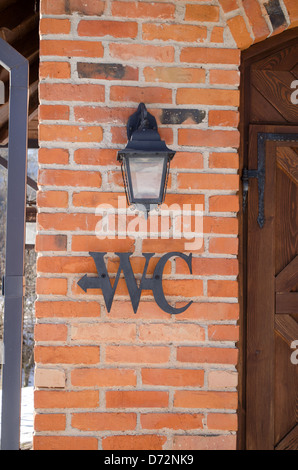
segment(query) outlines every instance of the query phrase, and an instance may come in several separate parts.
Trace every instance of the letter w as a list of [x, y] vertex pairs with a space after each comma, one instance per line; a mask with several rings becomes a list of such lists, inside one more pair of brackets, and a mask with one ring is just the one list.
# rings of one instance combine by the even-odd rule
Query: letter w
[[105, 252], [90, 252], [90, 254], [94, 260], [99, 277], [98, 278], [98, 283], [97, 287], [102, 289], [103, 295], [108, 312], [110, 311], [113, 301], [120, 276], [121, 272], [123, 271], [134, 313], [136, 313], [139, 305], [142, 289], [146, 287], [146, 288], [150, 289], [150, 279], [146, 279], [146, 276], [149, 262], [154, 253], [148, 253], [144, 254], [146, 261], [139, 288], [138, 287], [129, 259], [132, 253], [114, 253], [120, 258], [120, 263], [113, 286], [112, 287], [104, 260]]

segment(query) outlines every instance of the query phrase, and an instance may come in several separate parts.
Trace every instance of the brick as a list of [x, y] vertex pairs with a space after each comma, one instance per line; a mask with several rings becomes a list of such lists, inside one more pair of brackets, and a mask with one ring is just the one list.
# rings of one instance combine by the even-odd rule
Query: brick
[[[164, 311], [160, 309], [158, 305], [154, 302], [148, 301], [140, 301], [137, 313], [139, 319], [157, 319], [161, 320], [164, 319]], [[120, 301], [114, 301], [111, 309], [109, 313], [109, 318], [120, 319], [135, 319], [135, 314], [133, 310], [132, 306], [130, 302]], [[134, 267], [133, 268], [133, 272], [137, 272]], [[150, 272], [148, 270], [148, 275]]]
[[215, 6], [205, 5], [200, 5], [186, 4], [185, 20], [188, 21], [213, 22], [215, 22], [219, 21], [219, 7]]
[[246, 24], [242, 16], [239, 15], [227, 20], [227, 24], [236, 43], [239, 49], [243, 50], [244, 49], [248, 48], [253, 42], [251, 35], [246, 26]]
[[237, 128], [239, 123], [239, 114], [237, 111], [223, 110], [210, 110], [209, 113], [209, 126], [217, 126], [232, 127]]
[[100, 0], [88, 0], [88, 3], [84, 0], [68, 0], [67, 2], [64, 0], [42, 0], [41, 13], [46, 14], [58, 15], [61, 14], [72, 14], [73, 12], [77, 12], [83, 15], [102, 15], [104, 11], [105, 6], [105, 2]]
[[60, 165], [68, 164], [69, 160], [69, 154], [68, 150], [64, 149], [54, 148], [41, 148], [39, 149], [38, 158], [38, 162], [42, 164], [62, 164]]
[[61, 19], [45, 18], [41, 18], [40, 23], [40, 33], [41, 35], [52, 34], [69, 34], [71, 29], [71, 24], [69, 20], [67, 19]]
[[91, 84], [79, 84], [57, 83], [40, 83], [40, 95], [41, 99], [51, 101], [73, 101], [73, 100], [86, 102], [103, 102], [105, 94], [104, 87], [103, 85]]
[[203, 328], [197, 325], [191, 324], [175, 324], [171, 325], [159, 324], [152, 324], [150, 325], [140, 325], [140, 332], [139, 339], [144, 342], [155, 342], [159, 343], [162, 342], [166, 343], [168, 342], [179, 343], [199, 341], [205, 341], [205, 332]]
[[[109, 165], [116, 165], [117, 151], [112, 149], [77, 149], [74, 154], [74, 159], [75, 163], [85, 165], [100, 165], [104, 166]], [[113, 195], [117, 196], [117, 193], [110, 193], [102, 194], [102, 193], [98, 196], [103, 198], [107, 195], [110, 199]], [[78, 196], [78, 193], [74, 193], [75, 196]]]
[[97, 273], [96, 267], [94, 261], [90, 256], [86, 257], [80, 256], [56, 256], [52, 257], [42, 256], [37, 259], [37, 272], [42, 273], [76, 273], [74, 274], [81, 273]]
[[66, 426], [66, 415], [64, 414], [59, 414], [55, 413], [48, 414], [45, 413], [41, 414], [36, 414], [34, 418], [34, 427], [35, 431], [39, 432], [44, 431], [64, 431]]
[[67, 208], [68, 206], [68, 193], [65, 191], [38, 191], [37, 194], [37, 201], [39, 208]]
[[238, 351], [237, 349], [229, 348], [222, 348], [200, 347], [178, 347], [177, 352], [177, 361], [185, 363], [186, 362], [192, 363], [227, 364], [231, 364], [235, 365], [237, 363]]
[[100, 217], [93, 214], [75, 213], [65, 214], [67, 213], [40, 213], [37, 218], [38, 224], [39, 229], [50, 230], [76, 231], [77, 230], [91, 231], [95, 232], [96, 225], [99, 221]]
[[86, 127], [69, 125], [65, 126], [61, 125], [39, 125], [39, 137], [41, 141], [47, 141], [72, 142], [101, 142], [103, 138], [103, 131], [101, 127], [90, 127], [92, 126]]
[[232, 371], [218, 370], [212, 370], [209, 372], [208, 379], [208, 385], [210, 389], [219, 389], [236, 388], [238, 384], [238, 376], [237, 372]]
[[110, 56], [113, 58], [120, 59], [124, 61], [141, 60], [145, 62], [151, 62], [153, 61], [165, 63], [170, 63], [174, 62], [174, 54], [175, 52], [173, 46], [159, 46], [143, 44], [131, 44], [111, 43], [109, 47], [110, 52]]
[[[210, 276], [214, 275], [229, 276], [237, 276], [239, 271], [238, 266], [238, 262], [236, 259], [212, 258], [200, 258], [192, 257], [192, 275]], [[176, 263], [176, 274], [188, 274], [189, 272], [185, 263], [179, 258], [177, 258]]]
[[112, 15], [117, 17], [132, 18], [145, 18], [170, 19], [174, 19], [175, 9], [175, 5], [168, 3], [163, 4], [159, 3], [132, 2], [113, 1], [112, 6]]
[[65, 388], [66, 380], [65, 372], [59, 369], [47, 368], [36, 367], [34, 377], [34, 384], [36, 388]]
[[229, 85], [239, 86], [240, 82], [240, 75], [239, 71], [231, 70], [215, 69], [211, 69], [209, 73], [209, 76], [210, 84]]
[[44, 121], [47, 120], [69, 120], [69, 112], [70, 114], [69, 106], [63, 105], [41, 105], [39, 108], [39, 119]]
[[211, 196], [209, 199], [209, 211], [212, 212], [238, 212], [239, 210], [239, 198], [240, 197], [231, 195], [232, 196]]
[[220, 435], [216, 436], [175, 436], [173, 443], [173, 449], [176, 450], [236, 450], [237, 439], [235, 435]]
[[[238, 189], [239, 179], [238, 175], [219, 174], [209, 173], [180, 173], [178, 176], [178, 188], [180, 189], [197, 190], [195, 189], [204, 190], [232, 190], [236, 191]], [[201, 132], [207, 132], [206, 130]], [[205, 217], [204, 220], [205, 223]]]
[[64, 170], [56, 169], [43, 169], [39, 171], [39, 177], [38, 181], [39, 185], [53, 186], [58, 187], [58, 186], [87, 187], [94, 187], [99, 188], [101, 185], [101, 176], [99, 172], [85, 171]]
[[208, 429], [216, 430], [233, 431], [237, 431], [238, 427], [237, 420], [237, 414], [217, 413], [211, 413], [207, 415], [207, 425]]
[[36, 237], [36, 243], [35, 248], [37, 252], [48, 251], [66, 251], [67, 247], [67, 236], [65, 235], [44, 235], [38, 234]]
[[239, 167], [239, 157], [237, 153], [228, 153], [230, 152], [223, 153], [215, 152], [210, 154], [209, 159], [209, 168], [221, 168], [234, 169], [238, 169]]
[[152, 103], [171, 103], [172, 99], [172, 90], [164, 88], [154, 87], [137, 87], [139, 88], [124, 86], [115, 86], [117, 85], [111, 87], [110, 94], [110, 99], [113, 101], [133, 102], [137, 103], [141, 102]]
[[111, 36], [114, 38], [136, 38], [138, 31], [138, 24], [135, 22], [113, 21], [94, 20], [81, 20], [78, 26], [78, 36], [98, 37]]
[[260, 5], [257, 0], [243, 0], [243, 6], [246, 14], [248, 18], [255, 37], [259, 40], [265, 39], [269, 36], [270, 32], [264, 17], [263, 18], [262, 11]]
[[202, 387], [204, 384], [204, 371], [195, 369], [196, 370], [188, 369], [142, 369], [142, 381], [143, 385], [173, 386], [174, 387]]
[[211, 43], [220, 43], [220, 44], [224, 43], [224, 28], [222, 27], [216, 26], [214, 27], [213, 27], [210, 40]]
[[171, 41], [196, 42], [203, 42], [207, 37], [207, 28], [193, 25], [177, 24], [159, 24], [145, 23], [142, 27], [142, 36], [144, 40], [154, 40], [156, 39], [164, 41]]
[[129, 386], [136, 387], [136, 373], [134, 370], [122, 369], [99, 369], [91, 368], [85, 369], [80, 368], [74, 369], [71, 373], [71, 382], [73, 386], [86, 387], [122, 387]]
[[99, 413], [93, 412], [91, 413], [76, 413], [72, 415], [71, 425], [74, 428], [85, 431], [118, 431], [131, 430], [135, 429], [136, 425], [136, 414], [132, 413]]
[[[204, 165], [203, 159], [203, 155], [198, 152], [186, 152], [188, 151], [183, 152], [181, 151], [176, 153], [175, 157], [171, 163], [171, 168], [190, 169], [202, 169]], [[167, 202], [171, 198], [175, 198], [175, 196], [167, 194]], [[187, 198], [192, 196], [187, 195], [185, 198], [185, 204], [187, 204]], [[177, 196], [179, 202], [179, 199], [182, 195]], [[203, 201], [196, 203], [202, 203]]]
[[264, 3], [264, 6], [269, 17], [275, 34], [284, 30], [287, 25], [287, 21], [284, 13], [281, 7], [279, 0], [268, 0], [268, 2]]
[[33, 437], [33, 446], [34, 450], [98, 450], [98, 439], [91, 437], [63, 436], [44, 436], [41, 435]]
[[194, 108], [195, 109], [183, 108], [174, 108], [172, 109], [162, 109], [158, 116], [161, 124], [171, 125], [190, 124], [200, 124], [205, 119], [206, 115], [206, 111]]
[[100, 42], [72, 40], [41, 40], [40, 43], [40, 52], [41, 56], [49, 56], [72, 57], [91, 57], [96, 58], [103, 57], [104, 49], [102, 43]]
[[143, 429], [173, 429], [178, 430], [203, 429], [203, 414], [195, 414], [173, 413], [150, 413], [141, 415], [141, 425]]
[[165, 346], [138, 346], [135, 345], [131, 346], [106, 346], [106, 361], [107, 363], [140, 364], [157, 364], [168, 363], [170, 356], [170, 348]]
[[238, 234], [238, 219], [235, 217], [205, 217], [204, 220], [204, 234], [208, 233], [227, 234]]
[[[73, 194], [73, 205], [76, 207], [96, 207], [100, 204], [107, 205], [117, 208], [120, 200], [122, 203], [121, 207], [126, 207], [126, 198], [124, 193], [116, 193], [118, 192], [113, 193], [107, 192], [108, 193], [96, 192], [83, 191], [81, 192]], [[118, 199], [120, 196], [122, 199]]]
[[50, 62], [42, 61], [40, 62], [39, 71], [39, 75], [41, 80], [45, 78], [54, 79], [66, 79], [70, 78], [71, 74], [71, 70], [70, 63], [66, 62]]
[[136, 325], [130, 324], [104, 323], [92, 324], [88, 324], [80, 323], [72, 326], [71, 333], [71, 337], [72, 341], [81, 342], [85, 343], [88, 342], [94, 343], [101, 342], [132, 342], [135, 340], [136, 332]]
[[150, 435], [122, 435], [120, 436], [112, 436], [103, 438], [102, 441], [103, 450], [114, 450], [118, 451], [125, 450], [163, 450], [163, 446], [166, 441], [166, 436]]
[[167, 253], [172, 251], [183, 252], [204, 252], [203, 242], [202, 238], [196, 238], [195, 245], [192, 244], [194, 240], [184, 238], [178, 239], [173, 239], [171, 238], [166, 240], [164, 239], [143, 239], [143, 252]]
[[211, 48], [186, 47], [182, 49], [180, 58], [181, 62], [197, 63], [202, 64], [223, 64], [240, 65], [240, 51], [237, 49]]
[[[194, 320], [199, 321], [203, 320], [206, 321], [219, 321], [234, 320], [238, 320], [239, 316], [239, 305], [235, 304], [218, 302], [193, 302], [191, 306], [184, 312], [180, 314], [175, 318], [177, 322], [184, 321]], [[176, 307], [178, 308], [183, 305], [176, 302]], [[220, 261], [217, 259], [213, 261]]]
[[72, 347], [64, 346], [36, 346], [34, 351], [35, 353], [35, 360], [37, 363], [58, 364], [97, 364], [99, 361], [99, 347], [95, 346], [70, 346]]
[[168, 392], [160, 391], [106, 391], [106, 407], [109, 408], [164, 408], [168, 406], [169, 398]]
[[158, 82], [171, 83], [205, 83], [206, 76], [206, 72], [204, 69], [196, 68], [189, 68], [173, 66], [171, 67], [161, 67], [163, 66], [149, 67], [149, 66], [144, 68], [144, 71], [143, 71], [146, 82], [153, 82], [160, 83]]
[[[79, 78], [105, 79], [106, 80], [138, 80], [139, 76], [139, 72], [137, 67], [133, 67], [126, 65], [121, 64], [101, 63], [83, 63], [79, 62], [77, 65], [77, 69]], [[105, 108], [108, 110], [113, 111], [109, 108]], [[124, 112], [127, 110], [123, 110]]]
[[114, 251], [123, 252], [127, 252], [133, 249], [135, 241], [130, 239], [121, 240], [116, 238], [112, 240], [110, 239], [101, 239], [98, 237], [91, 235], [74, 235], [72, 238], [72, 251], [80, 251], [84, 252], [97, 251], [101, 251], [116, 252]]
[[284, 0], [284, 3], [286, 7], [291, 21], [291, 26], [289, 27], [294, 27], [298, 25], [298, 5], [296, 1], [294, 0]]
[[35, 305], [35, 313], [37, 318], [45, 318], [50, 317], [57, 318], [100, 317], [100, 306], [98, 302], [89, 301], [59, 301], [51, 302], [53, 301], [44, 302], [38, 301]]
[[237, 254], [238, 252], [238, 244], [239, 246], [238, 238], [225, 238], [219, 237], [217, 238], [210, 238], [209, 245], [209, 252], [212, 253]]
[[193, 297], [193, 293], [197, 296], [203, 295], [203, 285], [202, 280], [191, 280], [174, 280], [173, 281], [169, 280], [163, 280], [163, 291], [166, 296], [174, 296], [189, 297]]
[[211, 341], [235, 341], [235, 342], [239, 340], [239, 327], [235, 325], [212, 325], [208, 327], [208, 339]]
[[37, 278], [36, 283], [36, 293], [39, 295], [66, 295], [67, 293], [67, 279], [57, 278]]
[[49, 341], [53, 342], [58, 341], [65, 341], [67, 340], [67, 336], [68, 330], [67, 326], [63, 324], [37, 324], [35, 325], [34, 334], [35, 340], [36, 342], [43, 341]]
[[236, 392], [224, 392], [202, 391], [176, 391], [174, 399], [174, 408], [201, 408], [224, 409], [237, 409], [238, 397]]
[[177, 104], [197, 104], [204, 105], [223, 106], [227, 106], [227, 105], [236, 107], [239, 106], [239, 90], [208, 89], [203, 88], [199, 89], [187, 88], [179, 88], [177, 91], [177, 99], [176, 97]]
[[208, 296], [213, 297], [238, 297], [238, 291], [239, 287], [237, 281], [215, 280], [210, 280], [209, 279], [207, 288], [208, 290]]
[[227, 13], [232, 11], [240, 9], [239, 8], [239, 4], [238, 6], [237, 0], [220, 0], [220, 4], [223, 9], [224, 12]]
[[39, 390], [34, 392], [34, 401], [35, 409], [46, 409], [55, 408], [59, 409], [72, 408], [96, 408], [99, 404], [99, 392], [94, 390], [86, 391], [43, 391]]

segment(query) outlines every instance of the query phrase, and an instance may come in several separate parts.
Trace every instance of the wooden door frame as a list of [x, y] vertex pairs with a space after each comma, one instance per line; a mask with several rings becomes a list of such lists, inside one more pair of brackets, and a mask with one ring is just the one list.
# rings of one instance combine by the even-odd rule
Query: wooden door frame
[[[240, 314], [239, 327], [240, 327], [238, 373], [239, 372], [238, 395], [238, 422], [237, 447], [240, 451], [246, 449], [246, 378], [247, 326], [247, 234], [248, 229], [247, 212], [243, 213], [242, 202], [243, 189], [240, 177], [240, 209], [238, 218], [239, 222], [239, 252], [238, 256], [239, 262], [239, 292]], [[240, 72], [241, 76], [240, 83], [240, 117], [239, 128], [240, 132], [239, 167], [239, 174], [242, 175], [243, 168], [247, 168], [248, 162], [249, 131], [250, 119], [250, 69], [251, 65], [272, 53], [277, 52], [297, 42], [298, 32], [298, 28], [294, 28], [257, 44], [242, 52]], [[261, 124], [268, 125], [274, 124], [269, 121]]]

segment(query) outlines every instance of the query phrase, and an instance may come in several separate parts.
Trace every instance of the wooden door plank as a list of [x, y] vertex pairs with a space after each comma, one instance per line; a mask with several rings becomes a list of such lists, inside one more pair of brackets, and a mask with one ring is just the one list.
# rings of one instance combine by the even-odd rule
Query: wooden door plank
[[297, 340], [298, 336], [298, 324], [293, 318], [288, 315], [276, 315], [275, 318], [275, 328], [277, 333], [283, 338], [290, 348], [291, 348], [291, 343], [296, 340]]
[[297, 39], [294, 44], [277, 52], [272, 53], [266, 57], [262, 60], [257, 62], [253, 67], [255, 69], [269, 70], [280, 71], [286, 71], [290, 70], [296, 66], [298, 54], [298, 50]]
[[277, 150], [277, 164], [287, 175], [295, 184], [298, 184], [298, 156], [295, 150], [289, 147], [278, 147]]
[[298, 425], [296, 425], [280, 442], [275, 448], [275, 450], [298, 450]]
[[271, 103], [270, 104], [261, 93], [253, 86], [251, 86], [251, 104], [250, 102], [251, 110], [251, 121], [254, 123], [262, 122], [273, 123], [287, 123], [287, 121], [278, 110], [273, 107]]
[[288, 122], [298, 122], [298, 107], [291, 102], [291, 95], [293, 91], [291, 88], [291, 84], [293, 80], [293, 75], [289, 72], [277, 72], [268, 70], [254, 70], [251, 74], [252, 83], [271, 104], [276, 109], [284, 116]]
[[275, 417], [274, 426], [274, 447], [294, 428], [297, 423], [298, 383], [298, 373], [297, 366], [290, 361], [292, 350], [289, 345], [279, 333], [275, 330], [275, 361], [276, 365], [275, 372], [275, 409], [274, 413]]
[[[286, 175], [284, 171], [277, 167], [276, 172], [276, 209], [275, 218], [276, 222], [275, 227], [275, 274], [280, 272], [291, 262], [298, 252], [298, 213], [297, 209], [298, 205], [298, 186]], [[277, 147], [281, 147], [279, 143]]]
[[[275, 158], [266, 158], [265, 214], [267, 219], [262, 230], [257, 224], [258, 208], [258, 196], [257, 181], [252, 181], [249, 191], [248, 206], [248, 237], [249, 255], [247, 259], [247, 333], [248, 337], [247, 352], [247, 414], [248, 418], [246, 427], [247, 435], [247, 450], [273, 450], [274, 446], [274, 312], [275, 308], [274, 297], [275, 293], [274, 264], [274, 240], [275, 184]], [[257, 168], [257, 133], [267, 131], [265, 126], [251, 126], [250, 131], [249, 170]]]
[[291, 292], [289, 293], [277, 293], [276, 296], [276, 314], [293, 314], [298, 313], [298, 292]]
[[275, 287], [277, 293], [288, 292], [296, 286], [298, 282], [298, 254], [280, 273], [276, 276]]

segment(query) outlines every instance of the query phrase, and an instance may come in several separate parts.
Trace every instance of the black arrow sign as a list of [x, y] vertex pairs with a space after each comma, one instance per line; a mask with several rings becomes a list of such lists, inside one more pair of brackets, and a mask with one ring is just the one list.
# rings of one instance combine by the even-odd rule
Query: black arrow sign
[[86, 273], [78, 282], [78, 284], [84, 292], [87, 292], [87, 289], [97, 289], [101, 288], [101, 284], [100, 279], [99, 277], [88, 277]]

